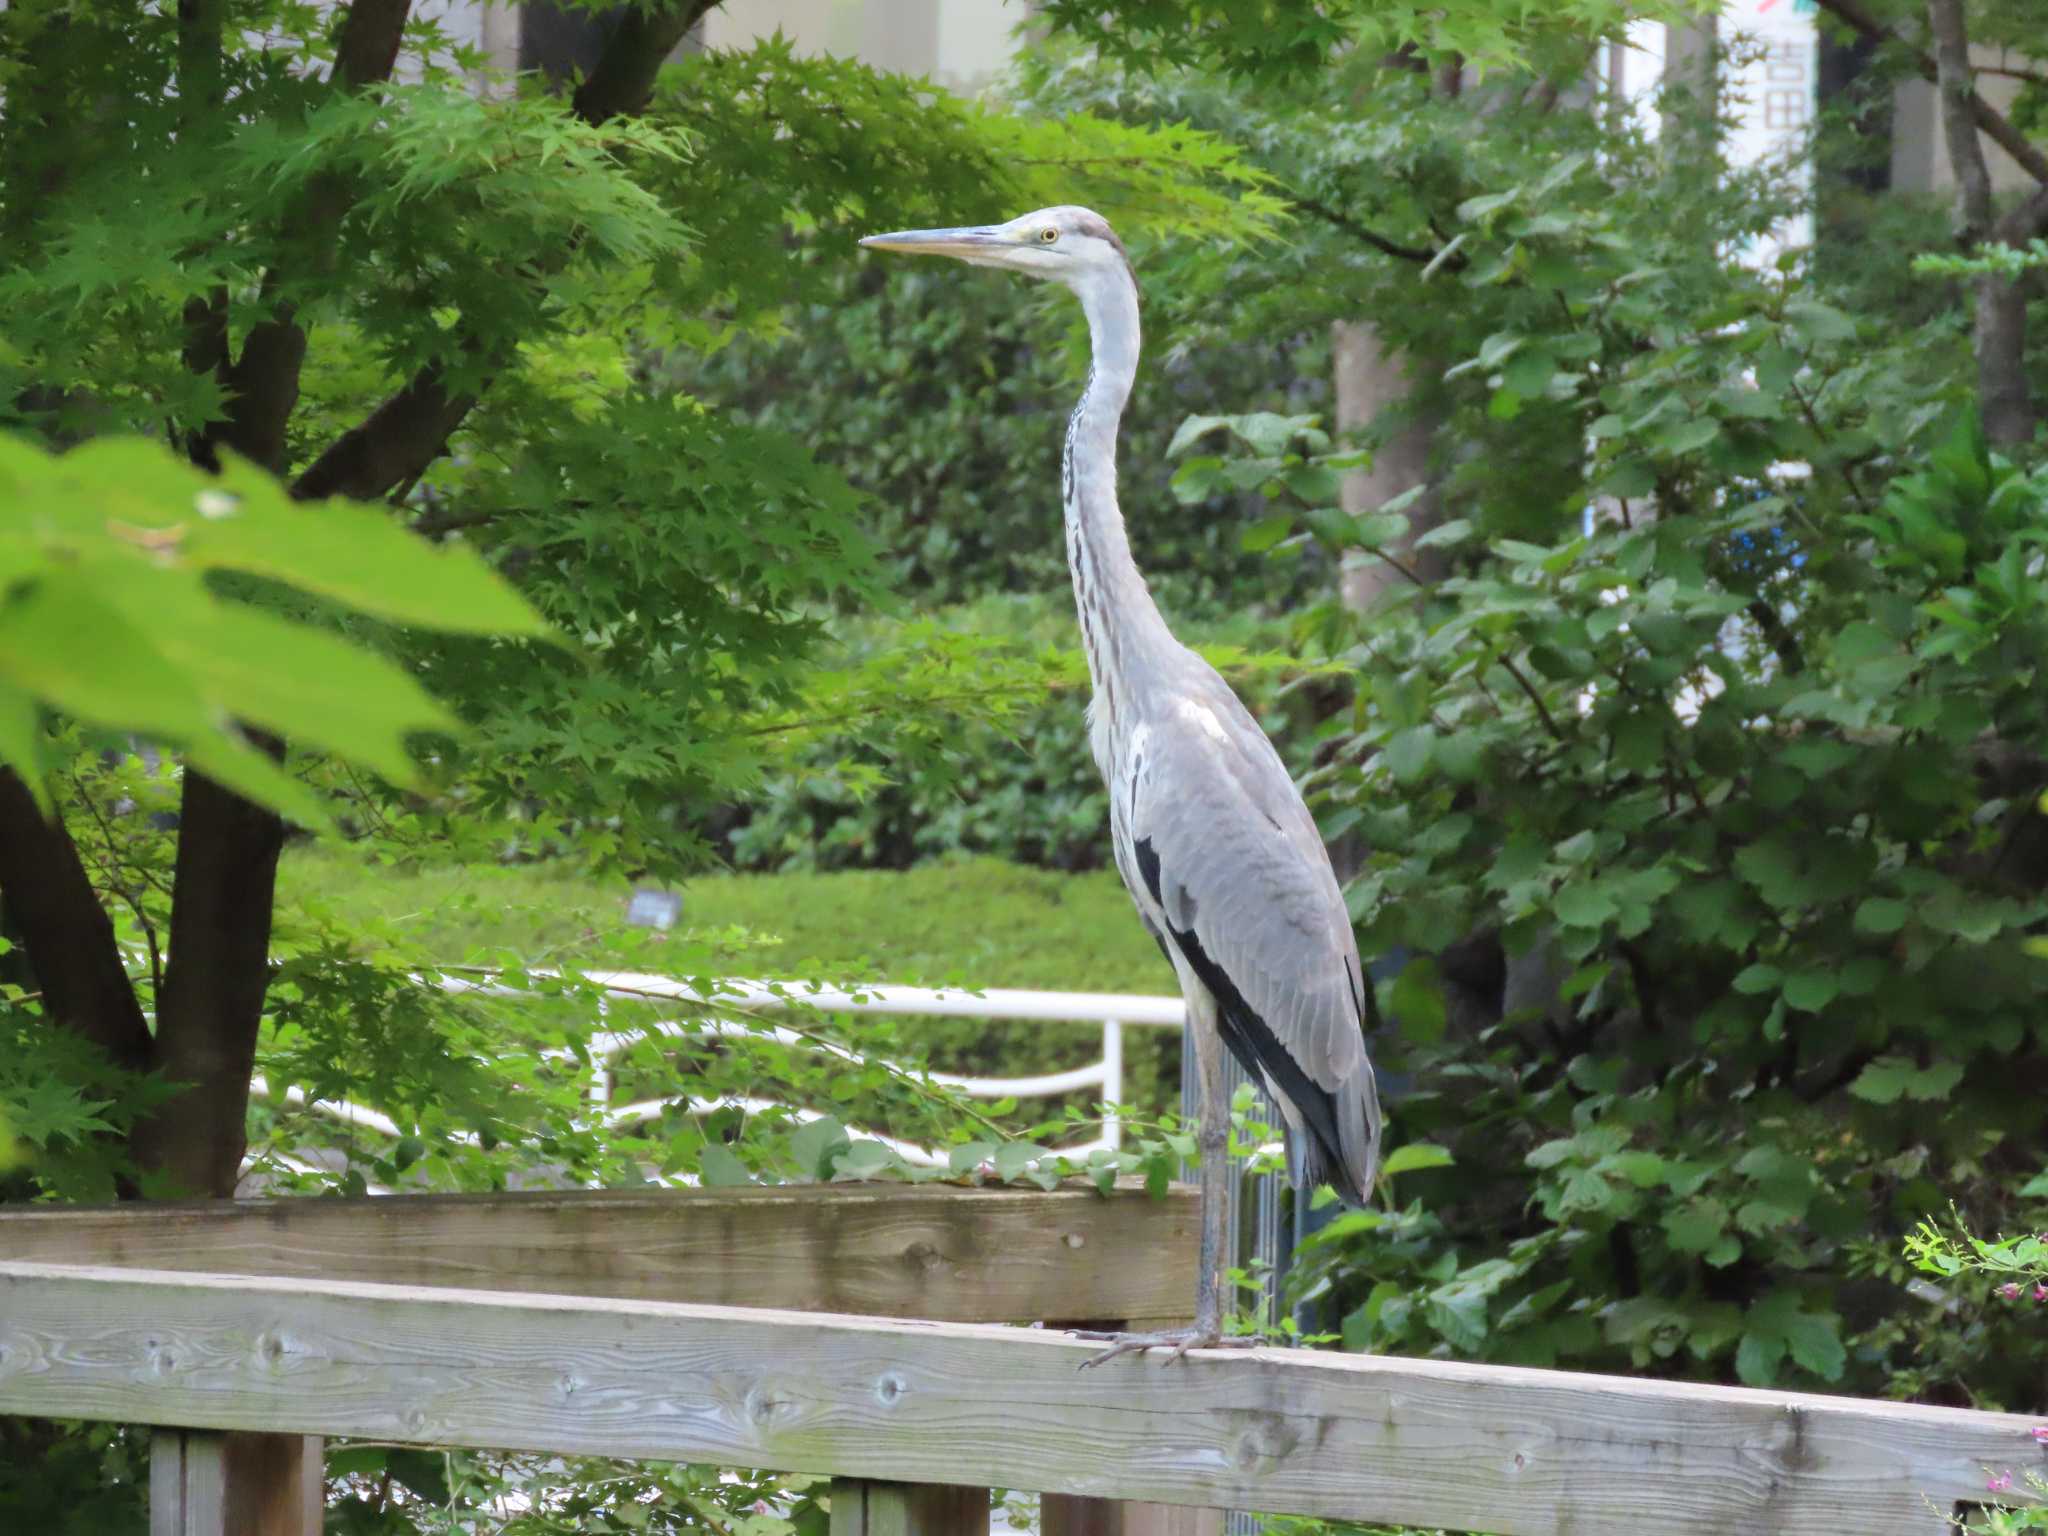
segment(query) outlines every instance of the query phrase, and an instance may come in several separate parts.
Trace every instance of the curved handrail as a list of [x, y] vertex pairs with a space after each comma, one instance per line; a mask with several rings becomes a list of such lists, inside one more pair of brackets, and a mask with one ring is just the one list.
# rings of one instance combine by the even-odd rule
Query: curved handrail
[[[883, 1058], [880, 1064], [907, 1077], [921, 1077], [977, 1099], [1044, 1097], [1099, 1085], [1105, 1109], [1101, 1136], [1057, 1151], [1068, 1157], [1121, 1146], [1122, 1025], [1181, 1028], [1186, 1013], [1182, 999], [1136, 995], [989, 989], [981, 992], [889, 985], [848, 988], [815, 983], [720, 978], [708, 992], [690, 980], [630, 971], [584, 973], [608, 997], [671, 1001], [709, 1007], [753, 1007], [767, 1012], [795, 1008], [921, 1016], [1099, 1023], [1104, 1053], [1084, 1067], [1014, 1078], [984, 1078], [942, 1073], [915, 1073]], [[581, 1052], [561, 1046], [542, 1053], [549, 1060], [591, 1059], [594, 1069], [589, 1101], [607, 1127], [643, 1123], [680, 1106], [697, 1115], [732, 1106], [750, 1114], [779, 1109], [807, 1122], [823, 1118], [823, 1112], [767, 1099], [732, 1097], [706, 1099], [680, 1094], [613, 1106], [611, 1059], [646, 1038], [762, 1037], [866, 1064], [875, 1062], [840, 1044], [782, 1026], [711, 1017], [687, 1021], [661, 1019], [631, 1030], [605, 1030], [591, 1036]], [[296, 1086], [287, 1088], [284, 1100], [330, 1119], [395, 1138], [403, 1132], [381, 1111], [346, 1100], [312, 1100]], [[920, 1167], [946, 1166], [948, 1153], [870, 1131], [849, 1128]], [[492, 980], [487, 972], [477, 978], [442, 974], [435, 981], [443, 990], [497, 996], [523, 996], [525, 990]], [[268, 1081], [260, 1074], [251, 1079], [252, 1096], [271, 1097]], [[475, 1133], [455, 1132], [450, 1138], [466, 1146], [479, 1143]], [[301, 1166], [286, 1154], [272, 1154], [291, 1166]], [[560, 972], [534, 971], [534, 976], [557, 977]]]

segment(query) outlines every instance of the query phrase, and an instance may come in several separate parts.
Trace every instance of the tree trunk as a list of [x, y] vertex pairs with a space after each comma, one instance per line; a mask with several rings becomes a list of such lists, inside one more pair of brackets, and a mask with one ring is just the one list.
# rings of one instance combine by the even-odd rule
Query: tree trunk
[[[1967, 247], [1989, 239], [2017, 243], [2027, 233], [2006, 222], [1994, 228], [1992, 182], [1980, 137], [1966, 23], [1961, 0], [1929, 0], [1928, 10], [1945, 143], [1957, 188], [1956, 228], [1959, 242]], [[1974, 306], [1973, 346], [1981, 413], [1986, 436], [1993, 445], [2010, 449], [2030, 442], [2034, 431], [2034, 409], [2025, 367], [2026, 300], [2021, 280], [1985, 273], [1972, 282]]]
[[[1362, 322], [1339, 322], [1332, 328], [1336, 426], [1346, 436], [1374, 426], [1385, 413], [1405, 405], [1417, 379], [1442, 370], [1429, 361], [1407, 358], [1384, 349], [1373, 326]], [[1414, 486], [1431, 483], [1431, 449], [1441, 423], [1434, 412], [1421, 411], [1383, 442], [1369, 468], [1346, 475], [1341, 492], [1343, 510], [1354, 515], [1368, 514]], [[1447, 567], [1437, 551], [1413, 549], [1413, 540], [1442, 520], [1439, 499], [1433, 486], [1408, 508], [1409, 532], [1386, 548], [1395, 560], [1426, 583], [1441, 579]], [[1358, 612], [1373, 608], [1389, 589], [1408, 580], [1387, 562], [1363, 553], [1346, 558], [1340, 576], [1342, 600]]]
[[133, 1149], [144, 1170], [167, 1177], [184, 1195], [224, 1197], [233, 1194], [244, 1152], [250, 1079], [269, 975], [268, 956], [277, 865], [285, 828], [277, 814], [252, 804], [199, 773], [186, 770], [173, 898], [172, 944], [159, 1001], [154, 1065], [180, 1092], [134, 1129]]

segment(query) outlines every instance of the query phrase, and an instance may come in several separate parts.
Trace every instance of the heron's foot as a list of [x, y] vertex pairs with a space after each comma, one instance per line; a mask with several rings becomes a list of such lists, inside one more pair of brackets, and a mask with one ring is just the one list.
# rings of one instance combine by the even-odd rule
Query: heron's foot
[[1073, 1336], [1079, 1339], [1109, 1343], [1110, 1347], [1090, 1357], [1078, 1368], [1085, 1370], [1126, 1354], [1142, 1353], [1153, 1348], [1169, 1350], [1164, 1363], [1169, 1365], [1184, 1358], [1190, 1350], [1197, 1349], [1257, 1347], [1266, 1341], [1259, 1335], [1225, 1335], [1216, 1326], [1196, 1326], [1139, 1333], [1102, 1332], [1075, 1330]]

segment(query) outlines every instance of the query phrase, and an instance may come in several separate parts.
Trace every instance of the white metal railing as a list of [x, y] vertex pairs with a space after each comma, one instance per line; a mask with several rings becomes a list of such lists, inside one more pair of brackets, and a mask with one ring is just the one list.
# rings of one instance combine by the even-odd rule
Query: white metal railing
[[[543, 1053], [550, 1060], [591, 1059], [592, 1077], [588, 1094], [594, 1121], [612, 1127], [643, 1123], [681, 1106], [696, 1115], [731, 1106], [749, 1114], [778, 1109], [807, 1122], [824, 1117], [821, 1110], [737, 1095], [705, 1100], [685, 1093], [614, 1105], [614, 1058], [648, 1038], [760, 1037], [865, 1063], [872, 1060], [830, 1040], [749, 1017], [756, 1014], [810, 1010], [910, 1016], [1095, 1023], [1101, 1028], [1101, 1056], [1073, 1069], [1013, 1078], [980, 1078], [942, 1073], [914, 1073], [886, 1061], [881, 1064], [908, 1077], [931, 1081], [976, 1099], [1039, 1098], [1094, 1087], [1104, 1108], [1101, 1134], [1093, 1140], [1056, 1150], [1067, 1156], [1085, 1156], [1098, 1148], [1116, 1150], [1122, 1144], [1123, 1034], [1125, 1025], [1181, 1029], [1186, 1011], [1179, 997], [992, 989], [979, 991], [886, 985], [847, 988], [814, 983], [724, 978], [705, 990], [683, 979], [633, 972], [590, 972], [584, 978], [602, 988], [602, 999], [672, 1002], [717, 1011], [695, 1019], [661, 1019], [633, 1029], [600, 1031], [586, 1042], [582, 1053], [562, 1047]], [[288, 1088], [284, 1101], [345, 1124], [395, 1138], [401, 1130], [389, 1117], [370, 1107], [343, 1100], [309, 1100], [302, 1089]], [[946, 1152], [864, 1130], [858, 1133], [889, 1147], [907, 1162], [927, 1167], [946, 1164]], [[527, 992], [492, 979], [442, 975], [437, 984], [450, 992], [516, 997]], [[253, 1096], [271, 1097], [268, 1082], [259, 1074], [250, 1084]], [[474, 1145], [473, 1133], [456, 1133], [454, 1140]], [[559, 973], [534, 972], [549, 980]]]

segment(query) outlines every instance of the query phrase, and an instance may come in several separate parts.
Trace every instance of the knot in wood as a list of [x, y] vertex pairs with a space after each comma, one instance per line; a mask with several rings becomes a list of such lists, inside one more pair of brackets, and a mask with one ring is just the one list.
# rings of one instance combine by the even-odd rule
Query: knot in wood
[[1233, 1415], [1237, 1431], [1231, 1454], [1232, 1464], [1241, 1472], [1269, 1472], [1293, 1454], [1301, 1445], [1301, 1431], [1290, 1418], [1280, 1413], [1261, 1410], [1243, 1410]]
[[908, 1390], [907, 1381], [899, 1374], [892, 1371], [883, 1374], [877, 1381], [874, 1394], [879, 1403], [885, 1407], [893, 1406]]
[[799, 1416], [800, 1408], [797, 1402], [777, 1397], [769, 1385], [764, 1383], [752, 1387], [746, 1394], [744, 1406], [747, 1417], [757, 1428], [766, 1429]]
[[934, 1245], [921, 1239], [910, 1244], [904, 1251], [904, 1260], [912, 1270], [928, 1273], [941, 1267], [945, 1262], [944, 1257]]
[[1810, 1470], [1817, 1463], [1814, 1452], [1808, 1441], [1808, 1416], [1806, 1410], [1796, 1405], [1786, 1405], [1778, 1430], [1773, 1435], [1773, 1448], [1780, 1464], [1785, 1470], [1795, 1472]]

